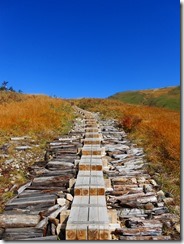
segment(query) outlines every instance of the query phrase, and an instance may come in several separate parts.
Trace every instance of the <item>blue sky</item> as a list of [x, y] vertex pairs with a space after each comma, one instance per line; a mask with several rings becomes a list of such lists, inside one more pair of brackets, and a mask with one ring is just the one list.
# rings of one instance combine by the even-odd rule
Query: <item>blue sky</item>
[[131, 90], [154, 88], [179, 85], [180, 81], [180, 2], [176, 0], [55, 0], [0, 0], [0, 82], [6, 81], [16, 89], [20, 89], [25, 93], [41, 93], [66, 98], [93, 97], [107, 97], [117, 92]]

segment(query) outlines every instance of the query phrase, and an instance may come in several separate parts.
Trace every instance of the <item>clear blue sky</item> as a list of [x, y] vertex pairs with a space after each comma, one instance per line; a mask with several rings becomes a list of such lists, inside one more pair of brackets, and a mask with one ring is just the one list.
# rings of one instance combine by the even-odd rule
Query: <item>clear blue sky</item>
[[92, 97], [106, 97], [120, 91], [143, 89], [179, 85], [180, 81], [180, 2], [176, 0], [56, 0], [0, 0], [0, 82], [7, 81], [16, 90], [20, 89], [25, 93], [39, 93], [58, 96], [65, 98]]

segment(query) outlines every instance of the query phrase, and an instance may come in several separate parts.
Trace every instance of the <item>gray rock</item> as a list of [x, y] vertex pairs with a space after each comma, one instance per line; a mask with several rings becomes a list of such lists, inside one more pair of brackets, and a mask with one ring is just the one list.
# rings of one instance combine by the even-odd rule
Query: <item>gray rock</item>
[[69, 193], [66, 194], [66, 199], [71, 202], [73, 201], [73, 196]]
[[14, 159], [11, 159], [7, 160], [3, 163], [7, 165], [8, 164], [10, 164], [14, 162]]
[[65, 205], [66, 203], [66, 199], [62, 198], [58, 198], [57, 201], [57, 202], [61, 207]]
[[174, 226], [177, 232], [180, 233], [180, 224], [175, 224], [175, 226]]
[[169, 205], [173, 205], [174, 203], [174, 199], [172, 198], [167, 198], [163, 199], [163, 200], [166, 205], [168, 204]]
[[164, 197], [165, 199], [165, 193], [161, 190], [157, 192], [157, 195], [163, 199]]
[[153, 210], [154, 209], [154, 205], [153, 204], [149, 202], [150, 203], [146, 203], [144, 206], [146, 210]]

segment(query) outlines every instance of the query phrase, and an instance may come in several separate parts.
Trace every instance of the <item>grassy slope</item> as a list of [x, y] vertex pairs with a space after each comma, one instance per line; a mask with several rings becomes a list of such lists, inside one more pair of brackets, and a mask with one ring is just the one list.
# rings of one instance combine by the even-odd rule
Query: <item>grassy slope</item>
[[127, 103], [134, 104], [138, 104], [152, 106], [168, 108], [169, 109], [179, 111], [180, 109], [180, 86], [176, 86], [178, 87], [172, 87], [157, 89], [150, 90], [134, 91], [130, 91], [117, 93], [109, 97], [110, 99], [114, 99]]
[[[0, 91], [0, 156], [5, 152], [1, 149], [4, 144], [7, 143], [11, 146], [8, 147], [8, 158], [0, 157], [0, 183], [1, 187], [0, 192], [0, 212], [2, 211], [4, 204], [13, 194], [13, 192], [8, 190], [15, 184], [23, 184], [27, 179], [27, 169], [16, 170], [9, 165], [6, 166], [5, 161], [7, 159], [15, 158], [21, 162], [21, 158], [17, 158], [17, 153], [12, 144], [10, 144], [10, 137], [19, 136], [31, 136], [31, 137], [39, 147], [33, 147], [30, 152], [22, 152], [18, 153], [18, 157], [23, 157], [26, 161], [26, 167], [28, 167], [36, 161], [43, 160], [44, 156], [46, 142], [62, 134], [67, 133], [71, 126], [74, 118], [74, 112], [70, 104], [64, 100], [41, 95], [28, 95], [7, 91]], [[12, 174], [15, 179], [13, 184], [11, 180]]]
[[29, 95], [21, 94], [14, 92], [9, 92], [0, 91], [0, 135], [13, 136], [29, 135], [31, 136], [35, 135], [43, 137], [47, 137], [50, 135], [52, 136], [53, 133], [63, 133], [68, 130], [68, 126], [71, 122], [73, 117], [73, 111], [69, 103], [61, 99], [53, 98], [43, 95]]
[[126, 104], [116, 100], [104, 99], [83, 99], [74, 101], [77, 105], [84, 109], [95, 112], [100, 112], [105, 117], [115, 118], [119, 120], [119, 124], [123, 127], [125, 131], [129, 132], [129, 138], [131, 139], [140, 146], [144, 147], [149, 165], [149, 172], [160, 184], [165, 191], [171, 192], [174, 196], [176, 204], [179, 204], [180, 200], [180, 113], [172, 110], [155, 107], [151, 107], [139, 105]]

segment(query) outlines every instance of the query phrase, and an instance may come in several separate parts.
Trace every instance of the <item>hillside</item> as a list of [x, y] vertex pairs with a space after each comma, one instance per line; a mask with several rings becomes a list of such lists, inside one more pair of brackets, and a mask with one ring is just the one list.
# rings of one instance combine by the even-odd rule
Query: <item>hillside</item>
[[111, 99], [115, 99], [124, 102], [124, 103], [135, 104], [145, 105], [152, 106], [167, 108], [173, 110], [179, 111], [180, 109], [180, 86], [175, 86], [177, 87], [169, 87], [157, 89], [135, 91], [119, 92], [107, 98]]
[[1, 136], [5, 135], [8, 136], [20, 136], [24, 135], [35, 136], [47, 137], [55, 133], [64, 133], [71, 121], [73, 117], [73, 111], [70, 105], [67, 101], [58, 98], [54, 98], [44, 95], [28, 95], [10, 91], [0, 91], [0, 119], [1, 129], [0, 127]]
[[[3, 205], [9, 198], [13, 196], [13, 190], [9, 190], [17, 186], [22, 184], [30, 179], [30, 177], [28, 169], [33, 163], [44, 160], [45, 149], [47, 141], [60, 135], [68, 133], [71, 127], [74, 116], [74, 112], [70, 104], [64, 100], [43, 95], [28, 95], [10, 91], [0, 91], [0, 183], [1, 187], [0, 192], [0, 212], [2, 211]], [[20, 147], [27, 148], [26, 150], [22, 149], [15, 149]]]
[[139, 145], [143, 147], [147, 155], [147, 159], [150, 163], [148, 166], [148, 170], [163, 187], [167, 191], [172, 193], [175, 197], [175, 202], [180, 203], [180, 113], [177, 111], [168, 110], [168, 109], [123, 103], [114, 99], [80, 99], [74, 101], [77, 106], [92, 112], [100, 112], [101, 116], [105, 118], [116, 118], [119, 126], [129, 133], [129, 138]]

